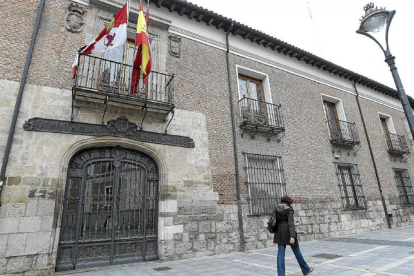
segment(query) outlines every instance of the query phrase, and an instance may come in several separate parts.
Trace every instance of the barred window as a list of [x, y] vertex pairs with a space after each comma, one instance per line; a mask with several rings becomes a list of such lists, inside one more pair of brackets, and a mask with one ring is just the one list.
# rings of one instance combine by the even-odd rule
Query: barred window
[[413, 189], [407, 170], [403, 169], [395, 169], [395, 177], [401, 200], [403, 204], [414, 204], [414, 194]]
[[336, 167], [339, 184], [343, 206], [347, 209], [360, 209], [365, 208], [365, 199], [363, 193], [363, 189], [360, 180], [360, 176], [358, 170], [357, 165], [344, 163], [337, 163]]
[[281, 197], [286, 196], [284, 173], [281, 157], [275, 156], [252, 154], [244, 153], [245, 157], [247, 178], [248, 199], [250, 208], [250, 214], [254, 215], [271, 214], [276, 206], [280, 201]]

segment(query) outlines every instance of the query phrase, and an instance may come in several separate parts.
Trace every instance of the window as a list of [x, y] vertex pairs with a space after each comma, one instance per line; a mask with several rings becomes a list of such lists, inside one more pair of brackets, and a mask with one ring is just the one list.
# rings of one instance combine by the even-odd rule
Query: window
[[395, 169], [395, 177], [401, 200], [403, 204], [414, 204], [414, 194], [412, 186], [407, 170], [403, 169]]
[[413, 136], [410, 129], [408, 122], [406, 118], [403, 118], [404, 125], [409, 138], [409, 140], [413, 150], [414, 152], [414, 141]]
[[338, 144], [355, 145], [359, 143], [359, 139], [358, 134], [355, 123], [347, 122], [343, 106], [341, 99], [333, 97], [328, 95], [322, 94], [322, 98], [323, 106], [325, 114], [331, 142]]
[[250, 208], [250, 214], [254, 215], [271, 214], [275, 208], [276, 204], [280, 202], [280, 198], [286, 194], [285, 189], [285, 181], [281, 157], [265, 155], [251, 154], [245, 153], [245, 160], [246, 164], [248, 197]]
[[243, 75], [239, 75], [239, 95], [241, 99], [240, 106], [243, 120], [249, 121], [253, 123], [266, 124], [268, 120], [263, 88], [262, 81], [260, 80], [249, 77]]
[[344, 208], [349, 209], [360, 209], [365, 208], [365, 201], [363, 193], [362, 184], [361, 186], [357, 165], [342, 163], [337, 163], [336, 166], [337, 173], [341, 195], [342, 200]]
[[[120, 46], [106, 51], [101, 55], [105, 60], [103, 64], [102, 72], [100, 77], [101, 89], [106, 88], [108, 89], [124, 91], [124, 89], [128, 91], [130, 82], [130, 78], [132, 73], [132, 65], [135, 58], [136, 52], [134, 41], [128, 40], [125, 46]], [[121, 84], [125, 84], [126, 87], [120, 87]], [[125, 67], [123, 64], [130, 65]]]
[[265, 101], [264, 92], [263, 90], [262, 81], [254, 78], [239, 74], [239, 92], [240, 98], [246, 97], [254, 100]]
[[[101, 67], [99, 75], [99, 89], [106, 90], [123, 94], [129, 93], [133, 71], [133, 64], [137, 53], [137, 49], [133, 40], [128, 39], [125, 46], [119, 46], [103, 52], [100, 56], [104, 60], [99, 60], [99, 66]], [[152, 71], [157, 71], [158, 64], [155, 60], [157, 54], [156, 50], [157, 42], [150, 34], [149, 39], [153, 61], [152, 64]], [[138, 87], [142, 97], [147, 97], [148, 91], [145, 91], [141, 76], [139, 80]], [[157, 85], [157, 81], [150, 75], [148, 81], [147, 90], [150, 90], [151, 87]]]

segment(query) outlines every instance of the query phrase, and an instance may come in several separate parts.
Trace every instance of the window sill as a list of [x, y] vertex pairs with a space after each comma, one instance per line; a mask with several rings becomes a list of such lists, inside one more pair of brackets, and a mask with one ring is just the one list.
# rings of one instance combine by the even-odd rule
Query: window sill
[[273, 214], [271, 213], [269, 214], [248, 214], [247, 217], [254, 217], [258, 218], [270, 216]]
[[342, 209], [344, 210], [342, 211], [366, 211], [367, 209], [368, 208], [360, 207], [346, 207]]

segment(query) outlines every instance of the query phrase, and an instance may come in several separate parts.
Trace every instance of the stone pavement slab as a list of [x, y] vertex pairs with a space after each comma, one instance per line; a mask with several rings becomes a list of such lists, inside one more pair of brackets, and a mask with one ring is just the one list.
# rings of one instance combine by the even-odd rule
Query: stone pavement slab
[[[312, 275], [328, 276], [414, 276], [414, 226], [390, 229], [344, 237], [327, 239], [300, 243], [302, 253], [309, 265], [316, 268]], [[169, 275], [174, 276], [216, 276], [220, 275], [231, 276], [277, 275], [276, 255], [277, 257], [276, 247], [260, 249], [245, 252], [236, 252], [228, 254], [165, 262], [156, 261], [92, 269], [56, 273], [56, 275], [93, 276], [132, 276], [136, 275], [147, 276]], [[286, 254], [286, 275], [302, 275], [301, 271], [291, 250], [287, 247]]]

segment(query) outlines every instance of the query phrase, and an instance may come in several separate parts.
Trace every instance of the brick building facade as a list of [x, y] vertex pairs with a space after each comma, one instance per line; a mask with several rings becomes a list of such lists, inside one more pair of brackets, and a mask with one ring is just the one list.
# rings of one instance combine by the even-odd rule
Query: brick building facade
[[[414, 177], [414, 161], [401, 105], [394, 90], [250, 28], [184, 1], [151, 1], [149, 30], [153, 57], [153, 77], [142, 96], [128, 96], [131, 50], [94, 57], [81, 57], [77, 77], [73, 82], [71, 66], [78, 48], [93, 39], [123, 4], [125, 0], [48, 0], [45, 5], [26, 81], [1, 195], [0, 220], [0, 274], [46, 275], [54, 271], [157, 259], [168, 260], [187, 258], [272, 246], [272, 237], [265, 228], [269, 211], [285, 193], [295, 199], [295, 222], [302, 241], [388, 228], [386, 211], [392, 228], [414, 223], [414, 200], [409, 177]], [[6, 15], [0, 19], [1, 23], [10, 27], [0, 34], [0, 112], [3, 119], [0, 124], [0, 155], [3, 159], [23, 70], [41, 0], [18, 0], [0, 4]], [[134, 39], [138, 3], [133, 3], [128, 26], [128, 38]], [[226, 34], [229, 30], [229, 50], [227, 54]], [[379, 182], [382, 188], [384, 204], [379, 191]]]

